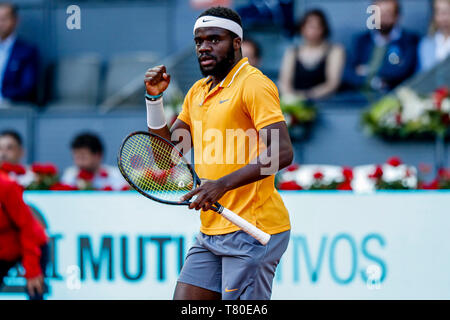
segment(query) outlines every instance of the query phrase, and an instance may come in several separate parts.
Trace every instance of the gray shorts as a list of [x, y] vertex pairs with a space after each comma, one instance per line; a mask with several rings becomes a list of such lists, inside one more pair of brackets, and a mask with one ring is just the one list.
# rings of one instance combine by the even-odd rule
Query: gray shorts
[[266, 246], [262, 245], [247, 233], [240, 231], [222, 235], [206, 235], [200, 232], [197, 237], [195, 242], [188, 252], [181, 272], [178, 281], [221, 293], [223, 300], [268, 300], [271, 296], [274, 274], [281, 257], [287, 248], [290, 236], [290, 230], [270, 236], [272, 237]]

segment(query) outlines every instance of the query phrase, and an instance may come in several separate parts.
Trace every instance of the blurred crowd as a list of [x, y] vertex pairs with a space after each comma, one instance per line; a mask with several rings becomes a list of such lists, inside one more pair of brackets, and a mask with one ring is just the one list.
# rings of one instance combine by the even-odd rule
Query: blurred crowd
[[30, 190], [87, 190], [120, 191], [128, 190], [129, 186], [126, 182], [117, 168], [103, 163], [104, 146], [101, 140], [96, 134], [88, 132], [81, 133], [74, 137], [71, 143], [71, 149], [73, 164], [61, 173], [53, 164], [47, 163], [34, 163], [28, 166], [22, 165], [25, 152], [23, 142], [21, 136], [16, 131], [10, 130], [0, 131], [0, 173], [6, 174], [24, 188]]
[[[287, 49], [282, 60], [278, 83], [281, 95], [285, 97], [301, 99], [324, 99], [339, 91], [373, 92], [383, 94], [388, 92], [418, 72], [428, 71], [448, 57], [450, 53], [450, 0], [432, 0], [432, 7], [433, 11], [427, 34], [422, 38], [402, 26], [401, 21], [402, 9], [398, 0], [376, 0], [372, 3], [379, 8], [379, 26], [355, 36], [351, 54], [347, 54], [342, 44], [330, 42], [332, 31], [325, 12], [319, 9], [313, 9], [306, 12], [301, 18], [295, 29], [301, 40], [300, 44]], [[252, 50], [243, 49], [244, 54], [259, 61], [260, 53], [255, 42], [251, 41], [247, 46], [253, 46]]]
[[[398, 0], [374, 0], [373, 4], [379, 8], [379, 26], [356, 35], [350, 55], [342, 44], [331, 42], [332, 31], [326, 13], [319, 9], [313, 9], [304, 13], [296, 26], [291, 17], [282, 24], [283, 28], [297, 34], [301, 40], [299, 44], [289, 47], [284, 54], [278, 76], [278, 84], [281, 97], [287, 100], [310, 100], [325, 99], [340, 91], [351, 90], [358, 92], [374, 92], [385, 94], [418, 72], [428, 71], [450, 56], [450, 0], [432, 0], [433, 13], [426, 36], [421, 38], [401, 25], [402, 8]], [[24, 150], [22, 140], [18, 133], [13, 130], [8, 130], [0, 133], [0, 169], [7, 172], [27, 189], [42, 189], [119, 190], [126, 189], [127, 185], [117, 169], [103, 164], [103, 147], [99, 137], [90, 133], [84, 133], [74, 138], [71, 146], [74, 165], [61, 173], [50, 165], [39, 164], [22, 166]], [[39, 56], [36, 48], [22, 40], [16, 33], [19, 19], [17, 6], [7, 3], [0, 3], [0, 106], [6, 103], [36, 102], [36, 93], [38, 85]], [[242, 44], [243, 55], [249, 58], [250, 64], [261, 68], [262, 54], [261, 45], [246, 36]], [[257, 18], [255, 6], [240, 10], [244, 24]], [[293, 1], [280, 1], [279, 14], [294, 14], [288, 4]]]
[[[417, 35], [403, 27], [401, 23], [402, 9], [398, 0], [374, 0], [373, 4], [378, 6], [380, 15], [379, 25], [356, 36], [349, 55], [341, 44], [330, 41], [332, 31], [326, 13], [319, 9], [308, 10], [296, 25], [293, 22], [293, 1], [270, 1], [278, 4], [269, 7], [266, 1], [253, 1], [248, 6], [238, 10], [242, 16], [244, 25], [249, 25], [257, 18], [261, 19], [267, 16], [284, 16], [283, 28], [300, 37], [301, 43], [287, 49], [282, 60], [278, 80], [281, 96], [305, 99], [324, 99], [342, 90], [386, 93], [416, 73], [429, 70], [448, 56], [450, 52], [450, 0], [432, 0], [433, 11], [428, 32], [422, 39]], [[17, 36], [16, 30], [19, 20], [17, 6], [7, 3], [0, 3], [0, 104], [10, 102], [25, 102], [36, 103], [37, 96], [39, 61], [37, 49]], [[260, 66], [261, 50], [259, 44], [249, 39], [243, 42], [244, 55], [249, 56], [251, 65]], [[273, 8], [278, 8], [274, 14]]]

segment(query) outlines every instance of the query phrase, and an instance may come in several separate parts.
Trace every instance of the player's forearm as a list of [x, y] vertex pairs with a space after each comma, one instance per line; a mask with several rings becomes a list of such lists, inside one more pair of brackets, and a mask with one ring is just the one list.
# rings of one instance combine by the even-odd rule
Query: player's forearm
[[279, 149], [278, 155], [272, 153], [273, 151], [270, 147], [261, 155], [257, 158], [256, 163], [251, 163], [219, 179], [219, 181], [223, 184], [227, 191], [232, 190], [251, 183], [258, 181], [276, 173], [280, 170], [291, 164], [293, 159], [293, 152], [291, 147], [287, 146]]
[[171, 141], [171, 133], [167, 125], [162, 128], [158, 129], [153, 129], [149, 127], [148, 126], [148, 131], [166, 139], [166, 140]]

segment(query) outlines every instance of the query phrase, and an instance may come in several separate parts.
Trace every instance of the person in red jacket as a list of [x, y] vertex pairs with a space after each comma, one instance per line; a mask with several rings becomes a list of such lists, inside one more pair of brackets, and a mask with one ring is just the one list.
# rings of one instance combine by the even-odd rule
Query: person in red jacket
[[47, 258], [48, 244], [48, 238], [43, 227], [33, 216], [28, 206], [24, 203], [22, 187], [15, 182], [9, 179], [8, 176], [0, 173], [0, 288], [3, 282], [3, 279], [11, 268], [21, 261], [25, 271], [25, 277], [27, 281], [27, 292], [30, 300], [42, 300], [44, 291], [44, 271]]

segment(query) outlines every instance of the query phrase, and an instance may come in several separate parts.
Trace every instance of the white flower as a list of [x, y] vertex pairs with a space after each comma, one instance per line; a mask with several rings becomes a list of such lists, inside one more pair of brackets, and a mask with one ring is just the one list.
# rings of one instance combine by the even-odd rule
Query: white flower
[[405, 177], [406, 173], [407, 166], [403, 164], [395, 167], [388, 164], [384, 164], [382, 167], [383, 173], [383, 178], [386, 182], [390, 183], [401, 180]]
[[296, 177], [295, 181], [300, 185], [306, 189], [311, 187], [315, 181], [314, 175], [316, 172], [320, 172], [323, 174], [322, 183], [325, 184], [329, 184], [333, 182], [333, 181], [340, 182], [344, 180], [342, 173], [342, 169], [340, 166], [322, 165], [302, 165], [296, 172]]
[[283, 95], [282, 99], [284, 103], [289, 104], [293, 104], [297, 102], [298, 102], [299, 99], [296, 95], [288, 93], [284, 95]]
[[450, 113], [450, 98], [446, 98], [442, 101], [441, 106], [441, 111], [448, 113]]
[[430, 106], [429, 102], [427, 102], [419, 97], [414, 91], [406, 87], [404, 87], [397, 90], [396, 94], [400, 101], [402, 106], [402, 119], [404, 122], [413, 121], [417, 121], [424, 113]]
[[390, 113], [386, 115], [380, 120], [380, 122], [383, 127], [394, 128], [398, 126], [396, 116], [394, 113]]
[[414, 100], [416, 101], [411, 101], [403, 105], [402, 106], [402, 110], [401, 115], [404, 122], [415, 121], [419, 120], [426, 110], [425, 104], [422, 101], [418, 100]]
[[352, 189], [357, 193], [370, 193], [376, 191], [374, 179], [370, 179], [369, 176], [371, 174], [375, 171], [376, 167], [375, 165], [361, 165], [363, 166], [358, 166], [353, 169], [353, 179], [351, 183]]

